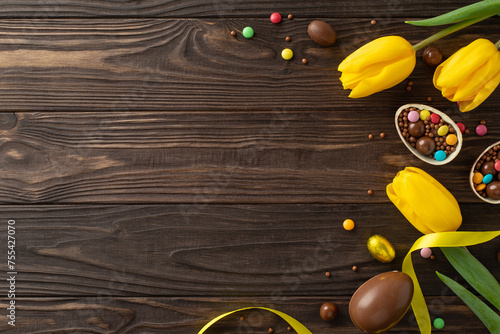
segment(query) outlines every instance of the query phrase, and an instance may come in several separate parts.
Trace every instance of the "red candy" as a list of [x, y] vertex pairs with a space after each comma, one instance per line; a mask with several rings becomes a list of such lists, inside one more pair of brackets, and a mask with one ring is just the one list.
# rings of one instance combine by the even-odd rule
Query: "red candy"
[[487, 129], [485, 125], [481, 124], [476, 127], [476, 131], [477, 135], [482, 136], [483, 136], [487, 133]]
[[272, 13], [270, 17], [271, 22], [275, 24], [280, 23], [282, 19], [281, 15], [279, 13], [275, 12], [276, 13]]
[[439, 115], [435, 113], [432, 113], [430, 117], [431, 118], [431, 122], [435, 124], [438, 124], [439, 123], [441, 119]]
[[465, 125], [463, 123], [459, 122], [460, 123], [456, 123], [457, 127], [460, 129], [461, 133], [464, 133], [465, 131]]
[[500, 160], [499, 160], [495, 162], [494, 167], [497, 172], [500, 172]]

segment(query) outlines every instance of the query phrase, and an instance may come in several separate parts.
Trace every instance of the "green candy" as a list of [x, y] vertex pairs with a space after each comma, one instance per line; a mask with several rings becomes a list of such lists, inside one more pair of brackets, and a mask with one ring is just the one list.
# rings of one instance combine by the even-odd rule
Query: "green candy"
[[433, 325], [436, 329], [440, 329], [444, 328], [445, 324], [444, 320], [441, 318], [437, 318], [433, 321]]
[[252, 38], [254, 34], [254, 32], [253, 28], [249, 27], [245, 27], [242, 31], [243, 36], [246, 38]]

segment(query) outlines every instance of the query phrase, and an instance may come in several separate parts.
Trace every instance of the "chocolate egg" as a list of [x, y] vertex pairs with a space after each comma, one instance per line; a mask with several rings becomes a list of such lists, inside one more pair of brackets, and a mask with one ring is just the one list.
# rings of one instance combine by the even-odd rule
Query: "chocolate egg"
[[495, 165], [495, 161], [491, 161], [493, 160], [485, 162], [482, 166], [481, 165], [480, 171], [483, 175], [492, 174], [492, 175], [496, 175], [497, 172], [494, 166]]
[[350, 301], [349, 308], [349, 312], [352, 322], [361, 330], [366, 333], [381, 333], [387, 331], [399, 322], [409, 309], [413, 294], [414, 289], [412, 280], [407, 274], [396, 271], [380, 274], [370, 279], [357, 289]]
[[486, 187], [486, 190], [487, 196], [493, 200], [499, 200], [500, 198], [500, 182], [498, 181], [492, 181], [494, 182], [490, 182]]
[[368, 249], [372, 256], [379, 261], [383, 263], [388, 263], [392, 261], [395, 257], [395, 251], [393, 246], [384, 236], [378, 235], [373, 235], [368, 239], [367, 244]]
[[418, 122], [413, 122], [409, 123], [408, 130], [409, 134], [414, 137], [418, 138], [425, 134], [425, 126], [423, 122], [421, 121], [416, 121]]
[[428, 155], [434, 152], [436, 145], [435, 141], [431, 138], [427, 136], [422, 136], [424, 137], [419, 138], [416, 143], [416, 147], [417, 151], [424, 155]]
[[334, 44], [337, 38], [337, 34], [331, 25], [323, 21], [315, 20], [310, 23], [308, 27], [308, 33], [311, 39], [317, 43], [323, 46], [330, 46]]
[[338, 314], [338, 308], [334, 303], [330, 303], [328, 302], [322, 305], [320, 309], [320, 316], [323, 320], [328, 321], [335, 319]]

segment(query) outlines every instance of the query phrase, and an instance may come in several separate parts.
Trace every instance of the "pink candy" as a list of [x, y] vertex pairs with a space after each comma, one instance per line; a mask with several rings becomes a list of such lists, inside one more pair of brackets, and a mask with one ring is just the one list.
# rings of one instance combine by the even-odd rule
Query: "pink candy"
[[416, 122], [420, 119], [420, 115], [418, 111], [413, 110], [409, 112], [408, 117], [408, 121], [412, 122]]
[[476, 127], [476, 131], [477, 135], [482, 136], [483, 136], [487, 133], [487, 129], [485, 125], [481, 124]]
[[424, 258], [430, 258], [432, 254], [432, 250], [429, 248], [422, 248], [420, 252], [420, 255]]
[[499, 160], [495, 162], [494, 167], [497, 172], [500, 172], [500, 160]]

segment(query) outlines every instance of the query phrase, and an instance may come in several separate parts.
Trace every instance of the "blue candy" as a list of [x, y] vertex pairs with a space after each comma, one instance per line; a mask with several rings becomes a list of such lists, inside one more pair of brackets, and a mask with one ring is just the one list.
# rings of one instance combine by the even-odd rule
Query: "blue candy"
[[486, 184], [490, 183], [493, 179], [493, 175], [492, 174], [488, 174], [484, 176], [482, 181], [485, 185]]
[[446, 154], [445, 151], [441, 150], [439, 150], [435, 152], [434, 157], [437, 161], [442, 161], [446, 158]]

